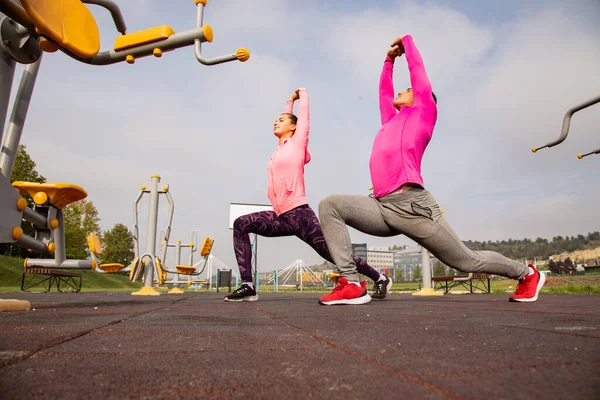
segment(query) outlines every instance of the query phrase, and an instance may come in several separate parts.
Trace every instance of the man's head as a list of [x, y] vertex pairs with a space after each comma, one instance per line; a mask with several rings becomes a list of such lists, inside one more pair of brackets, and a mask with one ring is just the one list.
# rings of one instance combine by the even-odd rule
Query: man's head
[[[405, 92], [400, 92], [394, 100], [394, 106], [398, 109], [399, 109], [403, 106], [412, 106], [414, 103], [414, 97], [413, 93], [412, 88], [408, 88]], [[432, 91], [432, 95], [435, 103], [437, 104], [437, 99], [436, 95]]]

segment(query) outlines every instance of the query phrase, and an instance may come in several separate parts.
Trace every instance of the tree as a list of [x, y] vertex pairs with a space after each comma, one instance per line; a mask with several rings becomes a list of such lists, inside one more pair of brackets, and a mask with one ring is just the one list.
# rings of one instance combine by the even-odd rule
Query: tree
[[417, 266], [416, 266], [414, 270], [413, 279], [418, 281], [419, 280], [421, 279], [421, 267]]
[[39, 174], [35, 168], [36, 167], [36, 163], [27, 152], [25, 145], [19, 145], [17, 151], [10, 181], [12, 183], [16, 181], [20, 181], [44, 183], [46, 182], [46, 178]]
[[133, 234], [130, 231], [124, 224], [116, 223], [112, 229], [104, 232], [102, 236], [102, 243], [103, 251], [101, 255], [102, 261], [108, 263], [119, 263], [128, 266], [132, 261], [135, 255], [134, 250]]
[[439, 260], [435, 263], [433, 270], [433, 276], [445, 276], [446, 274], [446, 269]]
[[[35, 168], [36, 164], [26, 150], [26, 145], [19, 145], [15, 157], [12, 173], [10, 179], [10, 183], [21, 181], [42, 183], [46, 183], [46, 178], [39, 174]], [[37, 253], [31, 253], [26, 249], [17, 247], [10, 244], [0, 245], [0, 254], [4, 254], [6, 253], [16, 257], [33, 257], [38, 256]], [[21, 226], [24, 234], [33, 237], [35, 236], [35, 229], [31, 223], [23, 220]], [[33, 201], [29, 196], [23, 195], [23, 196], [27, 201], [28, 207], [33, 208]]]
[[66, 257], [72, 259], [83, 259], [87, 258], [87, 243], [86, 239], [88, 234], [93, 233], [101, 236], [101, 230], [99, 225], [100, 221], [97, 210], [92, 202], [84, 199], [69, 205], [63, 209], [65, 228], [65, 237]]

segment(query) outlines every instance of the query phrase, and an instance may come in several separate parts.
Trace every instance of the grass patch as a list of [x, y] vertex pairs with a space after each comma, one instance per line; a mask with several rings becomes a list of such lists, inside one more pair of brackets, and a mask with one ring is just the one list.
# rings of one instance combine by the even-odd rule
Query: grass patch
[[[578, 276], [548, 276], [544, 287], [541, 292], [551, 294], [600, 294], [600, 275], [580, 275]], [[102, 274], [89, 270], [79, 270], [82, 274], [82, 292], [112, 291], [117, 292], [133, 292], [139, 290], [142, 284], [130, 282], [127, 274]], [[23, 269], [23, 259], [5, 256], [0, 256], [0, 292], [4, 293], [11, 292], [20, 292]], [[514, 293], [518, 282], [510, 279], [493, 279], [491, 283], [491, 293], [500, 294]], [[278, 292], [289, 294], [314, 293], [326, 294], [331, 291], [333, 287], [313, 287], [305, 286], [301, 292], [293, 286], [280, 286]], [[417, 282], [394, 282], [392, 293], [413, 292], [417, 291], [421, 288], [421, 284]], [[179, 287], [188, 293], [215, 293], [214, 289], [210, 290], [203, 288], [196, 289], [194, 285], [189, 286], [182, 282]], [[259, 284], [259, 292], [273, 292], [274, 285]], [[169, 291], [169, 287], [159, 287], [158, 291], [165, 292]], [[464, 288], [458, 287], [450, 291], [464, 291]], [[228, 293], [228, 288], [220, 288], [220, 292]], [[41, 286], [30, 289], [32, 291], [41, 290]], [[373, 283], [369, 280], [367, 286], [371, 289]], [[235, 290], [235, 281], [233, 281], [232, 290]], [[57, 292], [54, 285], [51, 292]]]
[[[141, 283], [131, 283], [127, 274], [101, 274], [91, 270], [76, 270], [82, 273], [82, 292], [107, 291], [121, 291], [130, 292], [139, 290]], [[21, 292], [21, 287], [22, 275], [24, 270], [23, 265], [24, 259], [5, 256], [0, 256], [0, 292]], [[31, 292], [40, 291], [44, 290], [41, 285], [30, 289]], [[56, 292], [56, 286], [54, 285], [51, 291]]]

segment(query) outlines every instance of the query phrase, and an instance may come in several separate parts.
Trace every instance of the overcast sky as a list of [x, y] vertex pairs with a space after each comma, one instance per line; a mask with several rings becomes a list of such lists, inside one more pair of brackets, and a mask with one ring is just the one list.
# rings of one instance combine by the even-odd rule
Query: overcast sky
[[[438, 101], [439, 115], [434, 135], [423, 160], [424, 185], [436, 197], [447, 218], [463, 240], [498, 240], [575, 235], [600, 229], [600, 156], [593, 155], [578, 161], [576, 155], [600, 148], [600, 104], [575, 114], [568, 139], [562, 145], [533, 154], [530, 150], [558, 137], [566, 109], [600, 94], [600, 3], [595, 0], [554, 1], [550, 0], [430, 1], [252, 0], [210, 0], [203, 21], [214, 29], [214, 42], [202, 46], [206, 57], [228, 54], [243, 46], [251, 50], [251, 60], [206, 67], [195, 61], [192, 48], [181, 49], [156, 57], [138, 59], [134, 65], [91, 66], [74, 61], [60, 52], [44, 55], [22, 141], [48, 181], [71, 182], [85, 188], [99, 212], [103, 229], [110, 229], [116, 222], [133, 226], [133, 201], [153, 173], [161, 176], [161, 187], [168, 183], [175, 205], [171, 239], [187, 242], [192, 231], [216, 239], [213, 254], [235, 269], [229, 218], [230, 202], [268, 203], [266, 165], [277, 143], [271, 125], [296, 87], [307, 87], [311, 104], [310, 161], [305, 170], [307, 198], [315, 211], [320, 200], [330, 194], [367, 194], [371, 185], [368, 164], [373, 139], [379, 128], [378, 78], [388, 45], [399, 35], [411, 34], [422, 55]], [[130, 0], [118, 2], [130, 32], [168, 23], [178, 33], [195, 25], [194, 1]], [[297, 238], [259, 239], [259, 270], [281, 269], [300, 257], [310, 265], [323, 260]], [[100, 25], [103, 51], [110, 48], [118, 34], [107, 11], [90, 5]], [[374, 238], [351, 230], [353, 241], [375, 245], [412, 244], [406, 237]], [[410, 86], [405, 59], [396, 61], [394, 80], [398, 91]], [[162, 197], [159, 231], [166, 225], [166, 203]], [[147, 220], [148, 199], [146, 195], [140, 219]], [[146, 231], [141, 231], [142, 248]]]

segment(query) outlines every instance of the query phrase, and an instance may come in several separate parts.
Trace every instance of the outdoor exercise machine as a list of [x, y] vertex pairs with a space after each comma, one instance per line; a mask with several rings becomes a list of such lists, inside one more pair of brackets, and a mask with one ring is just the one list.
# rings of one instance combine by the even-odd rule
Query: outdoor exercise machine
[[[151, 182], [149, 187], [145, 185], [141, 186], [141, 190], [134, 203], [134, 228], [133, 233], [135, 257], [128, 269], [131, 282], [143, 280], [145, 286], [138, 292], [131, 293], [135, 295], [157, 295], [161, 294], [154, 287], [155, 283], [159, 285], [167, 283], [167, 273], [194, 276], [200, 275], [204, 271], [214, 243], [213, 239], [206, 237], [200, 249], [201, 261], [191, 266], [193, 259], [190, 255], [190, 265], [180, 265], [176, 263], [175, 270], [166, 267], [166, 258], [171, 230], [172, 219], [174, 212], [174, 203], [170, 194], [168, 184], [159, 189], [160, 175], [151, 175]], [[149, 205], [145, 253], [140, 253], [138, 216], [140, 202], [144, 194], [149, 194]], [[162, 252], [161, 257], [156, 256], [156, 248], [159, 202], [159, 196], [162, 194], [166, 196], [168, 207], [167, 225], [162, 234], [161, 242]], [[194, 235], [190, 246], [195, 248]]]
[[[47, 268], [93, 268], [94, 256], [100, 249], [98, 240], [92, 237], [89, 241], [92, 255], [90, 260], [66, 260], [61, 252], [64, 247], [64, 230], [60, 229], [63, 207], [87, 197], [86, 191], [79, 186], [65, 183], [51, 183], [15, 182], [14, 187], [9, 183], [43, 52], [52, 53], [58, 50], [78, 61], [93, 65], [106, 65], [125, 61], [131, 65], [139, 58], [150, 56], [162, 57], [163, 53], [193, 45], [195, 58], [204, 65], [214, 65], [236, 60], [243, 62], [249, 59], [250, 53], [242, 47], [233, 54], [207, 59], [201, 55], [201, 45], [205, 42], [212, 42], [214, 35], [211, 26], [203, 24], [203, 12], [208, 0], [194, 0], [196, 8], [196, 27], [177, 34], [168, 24], [128, 34], [124, 19], [117, 4], [110, 0], [20, 0], [21, 5], [11, 0], [0, 0], [0, 203], [0, 243], [13, 243], [44, 255], [55, 253], [55, 259], [47, 261]], [[109, 11], [117, 29], [122, 35], [116, 38], [113, 48], [100, 53], [100, 35], [96, 20], [85, 4], [98, 5]], [[13, 82], [16, 63], [25, 65], [6, 132], [4, 132]], [[33, 237], [25, 234], [20, 226], [23, 218], [34, 225], [36, 233]], [[32, 195], [36, 206], [31, 210], [20, 194]]]
[[[600, 103], [600, 95], [587, 101], [573, 107], [567, 111], [563, 119], [563, 123], [561, 133], [558, 139], [554, 141], [550, 142], [543, 146], [536, 148], [532, 148], [532, 152], [535, 153], [539, 150], [552, 147], [557, 145], [563, 142], [567, 137], [569, 132], [571, 119], [574, 113], [589, 107], [595, 104]], [[581, 159], [592, 154], [600, 154], [600, 148], [595, 150], [584, 154], [578, 154], [577, 157]]]

